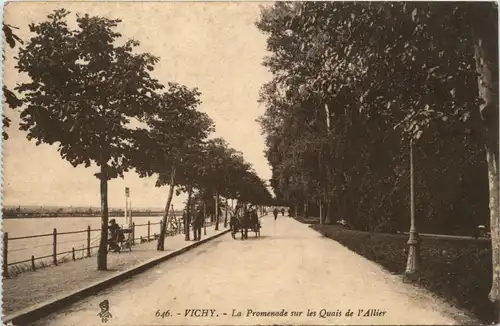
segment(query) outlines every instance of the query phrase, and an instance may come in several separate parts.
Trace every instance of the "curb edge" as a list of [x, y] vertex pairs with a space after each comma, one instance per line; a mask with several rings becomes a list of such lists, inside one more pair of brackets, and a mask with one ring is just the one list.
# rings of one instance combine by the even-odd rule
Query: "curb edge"
[[207, 242], [230, 232], [230, 228], [217, 234], [194, 243], [180, 249], [150, 260], [112, 276], [108, 278], [64, 295], [60, 297], [26, 308], [16, 313], [4, 316], [1, 321], [5, 324], [24, 324], [36, 320], [56, 311], [63, 307], [82, 299], [96, 292], [104, 289], [131, 277], [141, 273], [163, 262], [171, 259], [181, 254], [197, 247]]

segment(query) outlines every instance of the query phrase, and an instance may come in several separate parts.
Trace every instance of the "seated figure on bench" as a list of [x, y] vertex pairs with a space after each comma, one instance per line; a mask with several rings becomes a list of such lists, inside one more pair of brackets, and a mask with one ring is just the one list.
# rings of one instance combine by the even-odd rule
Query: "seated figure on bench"
[[110, 237], [110, 239], [108, 239], [109, 246], [109, 250], [113, 250], [114, 252], [118, 252], [122, 249], [121, 248], [119, 244], [124, 240], [124, 236], [119, 225], [116, 223], [115, 219], [111, 219], [109, 223], [110, 223], [109, 228], [108, 226]]

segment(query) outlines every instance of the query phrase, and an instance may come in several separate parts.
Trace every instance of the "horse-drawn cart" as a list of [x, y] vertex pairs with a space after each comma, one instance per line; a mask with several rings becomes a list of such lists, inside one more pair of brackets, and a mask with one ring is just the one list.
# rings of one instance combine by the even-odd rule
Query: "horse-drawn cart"
[[238, 210], [233, 214], [231, 214], [230, 225], [232, 238], [236, 240], [236, 233], [241, 231], [241, 240], [247, 239], [249, 230], [255, 233], [255, 237], [260, 237], [260, 232], [261, 226], [257, 211], [251, 211], [244, 213]]

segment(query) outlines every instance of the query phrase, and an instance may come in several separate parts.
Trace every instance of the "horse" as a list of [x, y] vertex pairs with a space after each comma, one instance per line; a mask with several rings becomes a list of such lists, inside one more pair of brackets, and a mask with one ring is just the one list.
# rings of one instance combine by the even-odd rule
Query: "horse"
[[236, 213], [232, 215], [230, 219], [230, 224], [231, 234], [233, 239], [236, 239], [236, 233], [241, 230], [241, 240], [244, 240], [247, 236], [247, 231], [245, 228], [245, 224], [244, 217]]

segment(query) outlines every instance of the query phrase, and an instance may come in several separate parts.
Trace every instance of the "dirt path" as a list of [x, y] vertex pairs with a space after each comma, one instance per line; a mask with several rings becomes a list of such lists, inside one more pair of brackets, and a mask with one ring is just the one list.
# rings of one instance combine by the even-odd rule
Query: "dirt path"
[[[254, 239], [252, 232], [248, 241], [234, 240], [227, 235], [164, 263], [119, 285], [80, 302], [40, 321], [35, 325], [101, 325], [99, 303], [109, 299], [111, 317], [105, 325], [192, 325], [325, 324], [458, 324], [450, 315], [461, 313], [422, 290], [401, 282], [400, 278], [390, 274], [377, 265], [351, 252], [336, 242], [327, 239], [295, 220], [280, 216], [276, 222], [269, 216], [263, 219], [262, 238]], [[260, 312], [286, 312], [286, 316], [258, 316]], [[206, 309], [206, 317], [194, 315], [203, 313], [194, 309]]]

